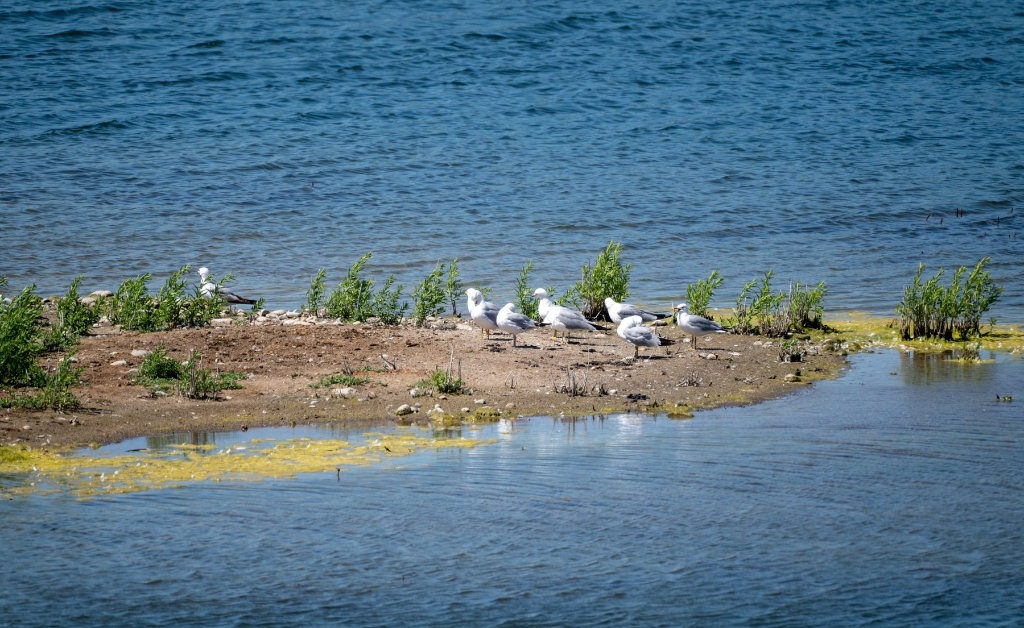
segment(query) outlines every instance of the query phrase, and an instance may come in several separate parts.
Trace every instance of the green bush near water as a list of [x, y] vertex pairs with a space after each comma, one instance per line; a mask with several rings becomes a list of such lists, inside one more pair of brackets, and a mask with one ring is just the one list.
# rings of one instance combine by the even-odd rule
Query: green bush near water
[[708, 306], [716, 290], [721, 284], [723, 280], [717, 269], [714, 269], [708, 279], [699, 279], [696, 284], [688, 284], [686, 292], [686, 301], [689, 313], [712, 320], [713, 318], [708, 311]]
[[623, 265], [621, 261], [622, 244], [610, 241], [604, 251], [599, 254], [593, 266], [586, 264], [581, 269], [582, 279], [570, 288], [565, 297], [559, 302], [569, 301], [579, 308], [585, 317], [592, 319], [600, 317], [608, 318], [604, 303], [605, 299], [609, 297], [616, 301], [623, 301], [629, 296], [628, 283], [632, 264]]
[[316, 315], [324, 314], [329, 317], [349, 322], [365, 322], [372, 317], [376, 317], [385, 325], [396, 325], [400, 323], [409, 305], [401, 302], [403, 286], [399, 285], [392, 289], [396, 279], [392, 274], [379, 291], [373, 292], [374, 280], [362, 278], [360, 274], [371, 257], [372, 253], [366, 253], [350, 267], [345, 277], [331, 293], [327, 299], [323, 300], [326, 269], [321, 269], [313, 280], [307, 294], [307, 304], [304, 309]]
[[966, 278], [967, 267], [962, 266], [955, 271], [947, 288], [938, 284], [945, 271], [941, 268], [934, 277], [923, 283], [921, 278], [926, 265], [921, 264], [910, 286], [905, 288], [903, 299], [894, 311], [900, 316], [898, 326], [903, 340], [920, 337], [953, 340], [955, 334], [964, 340], [981, 335], [980, 320], [1002, 294], [1004, 288], [997, 286], [984, 266], [991, 261], [988, 256], [978, 262]]
[[[216, 291], [208, 298], [203, 296], [200, 285], [195, 286], [191, 295], [187, 294], [187, 283], [184, 278], [191, 266], [185, 265], [170, 276], [155, 296], [149, 294], [147, 284], [153, 276], [148, 273], [124, 280], [107, 303], [108, 316], [112, 324], [120, 324], [125, 329], [142, 332], [164, 331], [181, 327], [206, 327], [228, 305]], [[220, 288], [233, 277], [228, 275], [215, 284]]]
[[434, 316], [443, 311], [447, 298], [443, 284], [444, 268], [439, 262], [425, 279], [418, 283], [413, 292], [413, 303], [412, 316], [417, 326], [422, 326], [427, 317]]
[[733, 317], [725, 322], [732, 327], [733, 333], [746, 334], [754, 333], [770, 337], [779, 337], [808, 328], [822, 328], [823, 300], [828, 290], [825, 282], [820, 282], [813, 287], [797, 282], [791, 285], [789, 292], [784, 291], [774, 292], [771, 283], [775, 273], [770, 268], [759, 281], [755, 279], [745, 284], [737, 298]]

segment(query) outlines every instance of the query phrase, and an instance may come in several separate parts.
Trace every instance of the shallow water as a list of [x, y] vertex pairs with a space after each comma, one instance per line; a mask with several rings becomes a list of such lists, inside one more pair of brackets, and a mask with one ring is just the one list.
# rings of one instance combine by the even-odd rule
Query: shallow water
[[438, 258], [461, 257], [466, 282], [493, 285], [498, 299], [511, 296], [515, 274], [529, 258], [537, 261], [534, 284], [564, 287], [610, 238], [625, 242], [635, 296], [660, 306], [717, 266], [727, 279], [718, 296], [727, 305], [744, 281], [774, 266], [780, 282], [828, 280], [831, 308], [890, 312], [920, 261], [951, 267], [992, 255], [994, 276], [1008, 291], [994, 313], [1005, 318], [1024, 305], [1024, 238], [1015, 239], [1024, 202], [1024, 12], [1013, 2], [753, 3], [742, 2], [584, 3], [209, 1], [195, 2], [42, 0], [22, 6], [0, 4], [0, 271], [16, 287], [36, 281], [44, 294], [60, 293], [81, 272], [87, 289], [112, 288], [129, 275], [151, 271], [161, 280], [184, 263], [236, 274], [239, 293], [267, 297], [271, 308], [298, 305], [311, 275], [326, 266], [332, 284], [366, 250], [376, 254], [368, 272], [379, 280], [394, 272], [408, 292]]
[[[963, 365], [889, 353], [855, 356], [851, 373], [789, 398], [753, 407], [715, 410], [685, 421], [624, 415], [574, 422], [543, 417], [463, 431], [463, 436], [497, 438], [499, 443], [469, 450], [445, 449], [346, 471], [253, 482], [199, 483], [182, 488], [80, 501], [65, 496], [21, 497], [0, 503], [0, 546], [7, 548], [1, 578], [0, 615], [26, 626], [59, 625], [590, 625], [598, 623], [657, 625], [1012, 625], [1024, 615], [1024, 534], [1019, 523], [1024, 503], [1024, 423], [1020, 419], [1024, 361], [1001, 358], [989, 364]], [[358, 439], [360, 432], [310, 427], [134, 440], [109, 448], [112, 453], [192, 441], [228, 447], [260, 437]], [[1015, 396], [1018, 402], [995, 402], [995, 394]]]

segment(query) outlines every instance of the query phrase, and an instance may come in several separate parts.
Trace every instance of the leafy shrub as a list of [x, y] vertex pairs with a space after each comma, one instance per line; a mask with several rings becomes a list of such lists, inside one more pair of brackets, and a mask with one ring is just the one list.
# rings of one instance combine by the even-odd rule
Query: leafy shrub
[[78, 291], [78, 287], [83, 277], [79, 276], [74, 279], [68, 289], [67, 294], [57, 300], [56, 322], [51, 329], [46, 341], [47, 348], [53, 351], [66, 349], [78, 344], [80, 337], [86, 333], [100, 318], [100, 307], [91, 307], [82, 302]]
[[463, 380], [455, 376], [452, 372], [437, 368], [426, 379], [420, 380], [413, 385], [415, 388], [432, 389], [441, 394], [456, 394], [460, 393], [465, 384]]
[[623, 265], [620, 260], [622, 244], [610, 241], [605, 250], [599, 254], [593, 267], [585, 264], [582, 268], [582, 279], [570, 289], [570, 300], [576, 304], [587, 318], [596, 318], [603, 315], [607, 318], [604, 303], [605, 298], [609, 297], [617, 301], [624, 301], [629, 296], [628, 283], [629, 273], [632, 268], [631, 264]]
[[[187, 265], [173, 273], [166, 281], [156, 296], [149, 295], [147, 285], [152, 276], [148, 273], [124, 281], [109, 301], [108, 310], [111, 323], [121, 325], [126, 329], [142, 332], [164, 331], [178, 327], [206, 327], [227, 304], [216, 290], [208, 298], [204, 296], [200, 285], [195, 286], [191, 296], [186, 295], [187, 283], [184, 278], [191, 267]], [[229, 274], [215, 284], [219, 288], [232, 278]]]
[[0, 386], [11, 387], [36, 385], [40, 380], [42, 372], [36, 361], [45, 353], [44, 337], [45, 333], [40, 322], [43, 310], [42, 301], [34, 292], [36, 286], [30, 285], [8, 303], [4, 300], [0, 300]]
[[413, 317], [417, 326], [422, 326], [427, 317], [435, 316], [442, 311], [447, 298], [442, 284], [444, 269], [439, 262], [423, 281], [419, 282], [413, 293]]
[[539, 302], [532, 297], [533, 290], [530, 287], [528, 276], [533, 267], [533, 262], [529, 261], [524, 267], [517, 279], [515, 293], [515, 304], [518, 309], [518, 311], [532, 319], [539, 319]]
[[306, 292], [307, 302], [303, 309], [309, 312], [313, 315], [318, 316], [323, 303], [323, 299], [325, 291], [325, 281], [326, 269], [320, 269], [315, 277], [311, 280], [310, 285]]
[[158, 379], [180, 379], [183, 373], [183, 367], [178, 361], [168, 356], [165, 345], [162, 344], [145, 357], [139, 368], [138, 375]]
[[458, 258], [454, 258], [451, 262], [448, 268], [445, 289], [446, 297], [452, 308], [452, 317], [459, 316], [457, 309], [457, 304], [464, 292], [464, 286], [459, 277], [459, 271], [457, 266]]
[[373, 279], [362, 279], [358, 276], [371, 256], [371, 253], [366, 253], [350, 268], [345, 278], [332, 293], [326, 304], [326, 310], [329, 317], [336, 318], [347, 321], [357, 321], [364, 322], [372, 315]]
[[408, 308], [408, 304], [403, 302], [399, 306], [403, 285], [398, 285], [394, 290], [390, 290], [396, 278], [392, 274], [379, 291], [374, 295], [371, 307], [372, 313], [385, 325], [399, 325]]
[[702, 279], [698, 280], [696, 284], [688, 284], [686, 293], [688, 311], [692, 314], [713, 320], [712, 316], [708, 313], [708, 306], [714, 294], [715, 290], [719, 287], [723, 280], [715, 268], [707, 280]]
[[729, 322], [734, 333], [744, 334], [755, 333], [771, 337], [781, 337], [793, 331], [799, 331], [808, 327], [821, 327], [824, 309], [822, 303], [827, 291], [826, 282], [820, 282], [813, 287], [797, 282], [792, 285], [788, 294], [784, 291], [774, 292], [770, 284], [775, 272], [769, 269], [760, 281], [760, 287], [755, 294], [751, 292], [758, 286], [758, 280], [752, 280], [744, 285], [736, 301], [734, 316]]
[[790, 290], [790, 307], [793, 329], [799, 331], [809, 328], [815, 328], [819, 329], [823, 327], [822, 319], [824, 310], [822, 303], [828, 291], [826, 282], [822, 281], [813, 287], [796, 282]]
[[365, 378], [346, 373], [323, 378], [319, 382], [308, 384], [312, 388], [323, 388], [337, 385], [346, 386], [356, 386], [372, 381], [368, 378]]
[[1003, 292], [1003, 288], [997, 286], [984, 266], [991, 260], [988, 256], [978, 262], [965, 281], [963, 277], [968, 268], [962, 266], [954, 274], [947, 288], [938, 284], [945, 271], [941, 268], [936, 275], [922, 285], [921, 280], [925, 265], [920, 265], [911, 285], [905, 288], [903, 299], [896, 308], [896, 313], [900, 315], [899, 326], [901, 336], [905, 339], [919, 337], [953, 339], [955, 333], [965, 340], [981, 334], [980, 325], [981, 319]]
[[202, 367], [203, 359], [201, 352], [192, 350], [182, 369], [182, 374], [178, 384], [178, 391], [185, 397], [192, 399], [216, 398], [222, 390], [243, 388], [236, 382], [245, 377], [245, 373], [229, 372], [212, 375], [210, 371]]

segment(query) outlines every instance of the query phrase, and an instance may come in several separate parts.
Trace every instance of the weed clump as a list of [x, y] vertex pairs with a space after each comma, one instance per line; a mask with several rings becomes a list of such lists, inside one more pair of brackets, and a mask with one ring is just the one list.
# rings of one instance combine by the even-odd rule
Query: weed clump
[[413, 293], [413, 317], [417, 326], [422, 326], [427, 317], [435, 316], [442, 311], [447, 299], [447, 295], [443, 286], [444, 268], [439, 262], [425, 279], [419, 282]]
[[762, 278], [758, 289], [758, 279], [745, 283], [737, 299], [733, 317], [729, 322], [734, 333], [745, 334], [755, 333], [770, 337], [781, 337], [793, 332], [812, 327], [821, 328], [824, 309], [822, 303], [827, 291], [826, 282], [820, 282], [813, 287], [798, 282], [792, 284], [788, 293], [784, 291], [774, 292], [771, 283], [775, 271], [769, 269]]
[[344, 386], [356, 386], [372, 381], [368, 378], [359, 377], [349, 373], [331, 376], [326, 378], [322, 378], [317, 382], [308, 385], [312, 388], [323, 388], [337, 385]]
[[178, 390], [181, 395], [190, 399], [216, 399], [221, 391], [229, 389], [242, 389], [238, 381], [245, 378], [245, 374], [237, 372], [227, 372], [214, 375], [207, 369], [203, 369], [203, 357], [201, 352], [193, 350], [189, 353], [189, 358], [182, 367], [181, 375], [178, 385]]
[[[204, 296], [200, 285], [195, 286], [191, 295], [187, 294], [187, 283], [184, 278], [190, 269], [190, 265], [185, 265], [170, 276], [155, 296], [149, 294], [147, 285], [152, 276], [148, 273], [124, 280], [108, 303], [108, 315], [112, 324], [121, 324], [124, 329], [142, 332], [164, 331], [180, 327], [205, 327], [220, 314], [227, 304], [216, 289]], [[228, 275], [216, 283], [217, 288], [223, 287], [233, 276]]]
[[609, 297], [616, 301], [624, 301], [629, 295], [628, 285], [629, 273], [632, 268], [632, 264], [623, 265], [620, 259], [622, 244], [610, 241], [605, 250], [598, 255], [596, 262], [593, 266], [585, 265], [581, 268], [582, 276], [581, 281], [572, 286], [567, 294], [569, 300], [579, 307], [584, 316], [592, 319], [603, 315], [607, 318], [604, 304], [604, 300]]
[[535, 320], [539, 319], [539, 302], [532, 297], [532, 291], [528, 280], [528, 276], [533, 267], [533, 262], [529, 261], [524, 267], [517, 279], [515, 293], [515, 304], [519, 312]]
[[52, 351], [65, 350], [77, 345], [80, 339], [100, 318], [100, 307], [91, 307], [83, 302], [78, 292], [78, 288], [83, 277], [78, 275], [72, 282], [65, 296], [58, 298], [56, 310], [56, 322], [49, 332], [46, 344], [48, 349]]
[[911, 285], [905, 288], [903, 300], [895, 308], [900, 317], [898, 323], [900, 334], [904, 340], [919, 337], [952, 340], [955, 334], [964, 340], [981, 335], [980, 320], [1004, 291], [996, 284], [984, 267], [991, 260], [987, 256], [977, 263], [965, 280], [966, 267], [962, 266], [955, 272], [947, 288], [938, 284], [945, 271], [941, 268], [936, 275], [922, 284], [921, 277], [926, 265], [920, 265]]
[[323, 315], [349, 322], [354, 321], [365, 322], [372, 317], [376, 317], [386, 325], [399, 325], [409, 305], [400, 302], [403, 287], [399, 285], [392, 290], [396, 278], [392, 274], [378, 292], [373, 292], [374, 283], [373, 279], [363, 278], [359, 275], [372, 256], [368, 251], [347, 272], [346, 276], [324, 301], [325, 269], [321, 269], [313, 280], [307, 294], [307, 305], [303, 307], [317, 316]]
[[445, 286], [445, 293], [447, 301], [450, 303], [453, 318], [459, 316], [457, 309], [457, 303], [464, 292], [464, 286], [462, 282], [459, 278], [459, 271], [457, 266], [458, 258], [454, 258], [451, 262], [448, 268]]
[[703, 279], [698, 280], [696, 284], [688, 284], [686, 294], [688, 310], [691, 314], [705, 318], [709, 320], [714, 320], [708, 311], [708, 307], [716, 289], [721, 285], [723, 279], [715, 268], [707, 280]]

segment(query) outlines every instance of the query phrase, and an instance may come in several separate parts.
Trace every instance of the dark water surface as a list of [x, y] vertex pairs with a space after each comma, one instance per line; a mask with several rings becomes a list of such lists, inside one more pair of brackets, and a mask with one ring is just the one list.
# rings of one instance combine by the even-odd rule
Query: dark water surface
[[[996, 393], [1023, 398], [1024, 360], [966, 366], [887, 353], [856, 356], [851, 374], [790, 398], [754, 407], [700, 413], [688, 422], [623, 415], [577, 423], [543, 417], [463, 433], [500, 439], [497, 444], [471, 450], [447, 450], [401, 459], [402, 469], [374, 467], [258, 483], [210, 483], [83, 502], [64, 497], [22, 497], [0, 503], [0, 545], [5, 549], [0, 579], [0, 617], [16, 626], [236, 625], [686, 625], [827, 626], [1019, 625], [1024, 613], [1024, 476], [1024, 426], [1018, 404], [995, 402]], [[199, 436], [224, 447], [257, 437], [348, 437], [336, 430], [306, 427]], [[168, 438], [126, 442], [111, 449], [166, 445]]]
[[537, 261], [536, 283], [565, 286], [610, 238], [624, 241], [634, 268], [634, 294], [660, 304], [717, 266], [727, 278], [718, 298], [727, 304], [744, 281], [773, 266], [781, 280], [829, 281], [831, 307], [890, 311], [920, 261], [950, 267], [992, 255], [994, 275], [1008, 290], [996, 313], [1010, 316], [1024, 304], [1024, 238], [1019, 238], [1024, 201], [1024, 9], [1019, 2], [529, 2], [391, 1], [345, 2], [203, 0], [198, 2], [40, 0], [0, 5], [0, 274], [55, 294], [81, 272], [87, 289], [110, 288], [129, 275], [150, 271], [160, 279], [186, 262], [236, 274], [239, 292], [269, 297], [271, 307], [298, 305], [312, 273], [326, 266], [332, 284], [361, 253], [372, 250], [374, 277], [395, 273], [408, 289], [439, 258], [461, 257], [466, 281], [494, 285], [500, 298], [511, 294], [514, 274], [528, 258]]

